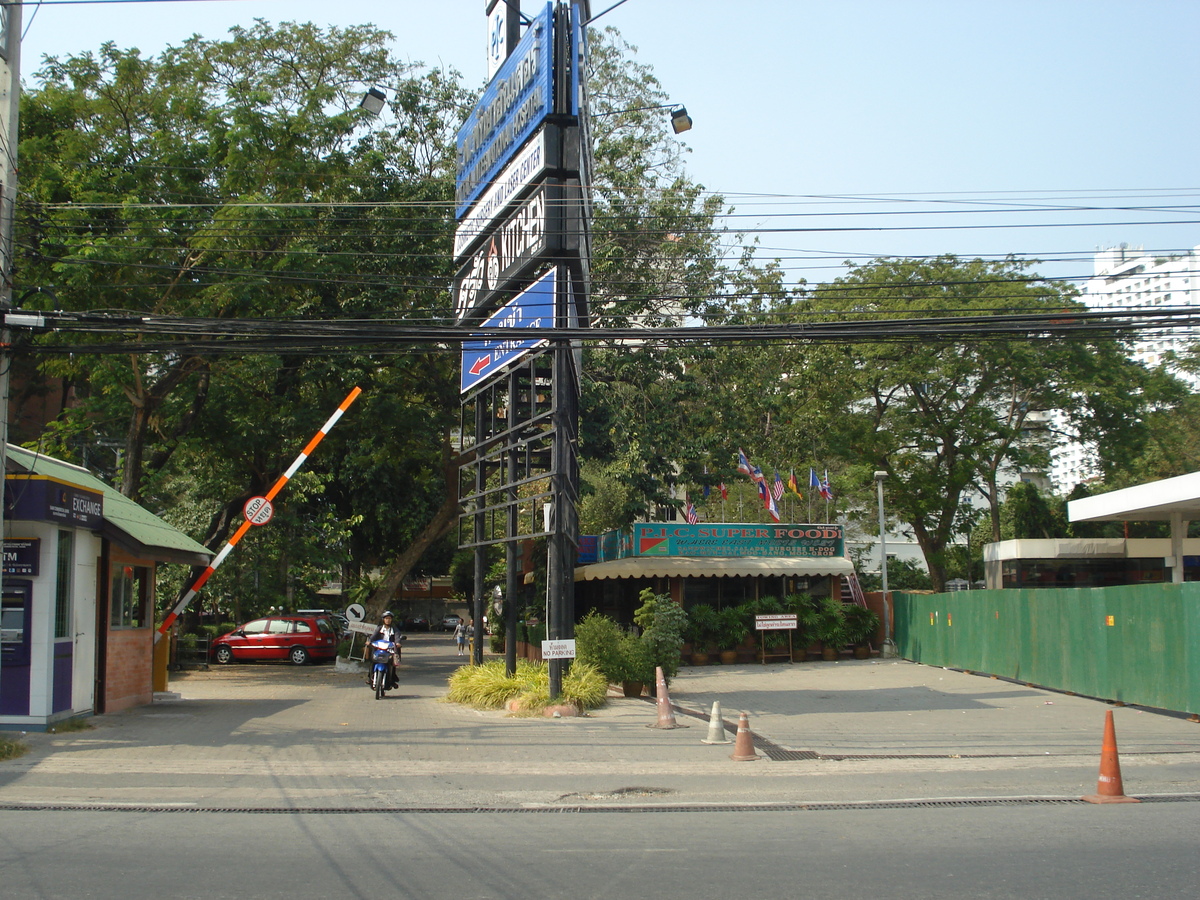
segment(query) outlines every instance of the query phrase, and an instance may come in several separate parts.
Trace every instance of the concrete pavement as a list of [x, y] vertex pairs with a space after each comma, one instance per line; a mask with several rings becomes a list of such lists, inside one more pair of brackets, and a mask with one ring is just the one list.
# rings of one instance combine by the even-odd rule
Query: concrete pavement
[[[324, 665], [249, 664], [174, 674], [170, 688], [180, 698], [93, 719], [83, 732], [26, 735], [30, 754], [0, 764], [0, 805], [175, 806], [187, 809], [436, 809], [825, 804], [1075, 797], [1096, 793], [1106, 703], [977, 675], [885, 659], [684, 668], [669, 690], [680, 728], [660, 730], [654, 700], [611, 697], [607, 706], [581, 718], [531, 719], [469, 709], [442, 701], [447, 676], [461, 663], [449, 635], [413, 635], [405, 646], [400, 689], [378, 702], [359, 676]], [[1180, 717], [1126, 706], [1113, 712], [1126, 794], [1151, 799], [1200, 799], [1200, 725]], [[713, 700], [731, 729], [746, 711], [760, 759], [732, 761], [733, 744], [705, 744]]]

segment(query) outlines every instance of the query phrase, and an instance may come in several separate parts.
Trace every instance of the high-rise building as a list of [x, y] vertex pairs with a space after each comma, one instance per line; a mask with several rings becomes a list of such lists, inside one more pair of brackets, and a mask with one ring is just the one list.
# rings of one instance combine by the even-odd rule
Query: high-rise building
[[[1200, 245], [1189, 251], [1151, 252], [1123, 245], [1098, 252], [1094, 259], [1094, 274], [1083, 286], [1082, 301], [1093, 309], [1162, 308], [1200, 306]], [[1064, 438], [1052, 449], [1051, 482], [1055, 491], [1065, 493], [1100, 474], [1096, 465], [1095, 448]], [[1197, 341], [1197, 336], [1186, 327], [1145, 333], [1136, 340], [1131, 351], [1131, 358], [1152, 367], [1168, 362], [1168, 351], [1182, 352]], [[1177, 375], [1192, 383], [1194, 389], [1200, 389], [1200, 379], [1175, 369]], [[1061, 415], [1056, 415], [1054, 426], [1060, 432], [1066, 425]]]

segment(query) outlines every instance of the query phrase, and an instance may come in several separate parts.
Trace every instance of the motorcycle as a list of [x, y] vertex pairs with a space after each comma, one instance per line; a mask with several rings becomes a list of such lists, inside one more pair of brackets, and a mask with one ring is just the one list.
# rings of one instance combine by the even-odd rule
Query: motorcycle
[[[391, 689], [388, 685], [389, 663], [393, 661], [398, 646], [395, 642], [380, 639], [371, 643], [371, 652], [372, 666], [370, 680], [370, 684], [375, 693], [376, 699], [383, 699], [386, 690]], [[405, 639], [401, 635], [400, 640]]]

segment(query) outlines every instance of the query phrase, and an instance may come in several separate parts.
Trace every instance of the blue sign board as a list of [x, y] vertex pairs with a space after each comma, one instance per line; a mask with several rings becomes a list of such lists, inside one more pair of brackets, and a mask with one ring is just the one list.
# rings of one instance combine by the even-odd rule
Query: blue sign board
[[[518, 359], [531, 349], [545, 343], [545, 338], [522, 338], [495, 338], [463, 342], [462, 357], [461, 392], [467, 391]], [[552, 270], [491, 316], [482, 326], [489, 328], [551, 328], [555, 323], [556, 270]]]
[[456, 218], [461, 218], [486, 187], [553, 110], [553, 7], [548, 2], [542, 13], [532, 20], [524, 36], [491, 81], [457, 136], [456, 199]]

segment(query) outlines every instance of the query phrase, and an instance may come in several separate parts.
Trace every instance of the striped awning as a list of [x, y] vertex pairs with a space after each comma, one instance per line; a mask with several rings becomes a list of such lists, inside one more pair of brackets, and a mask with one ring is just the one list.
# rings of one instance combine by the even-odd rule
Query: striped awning
[[631, 578], [636, 579], [686, 577], [820, 576], [837, 576], [853, 574], [852, 562], [844, 557], [655, 557], [641, 556], [609, 561], [575, 568], [575, 581]]

